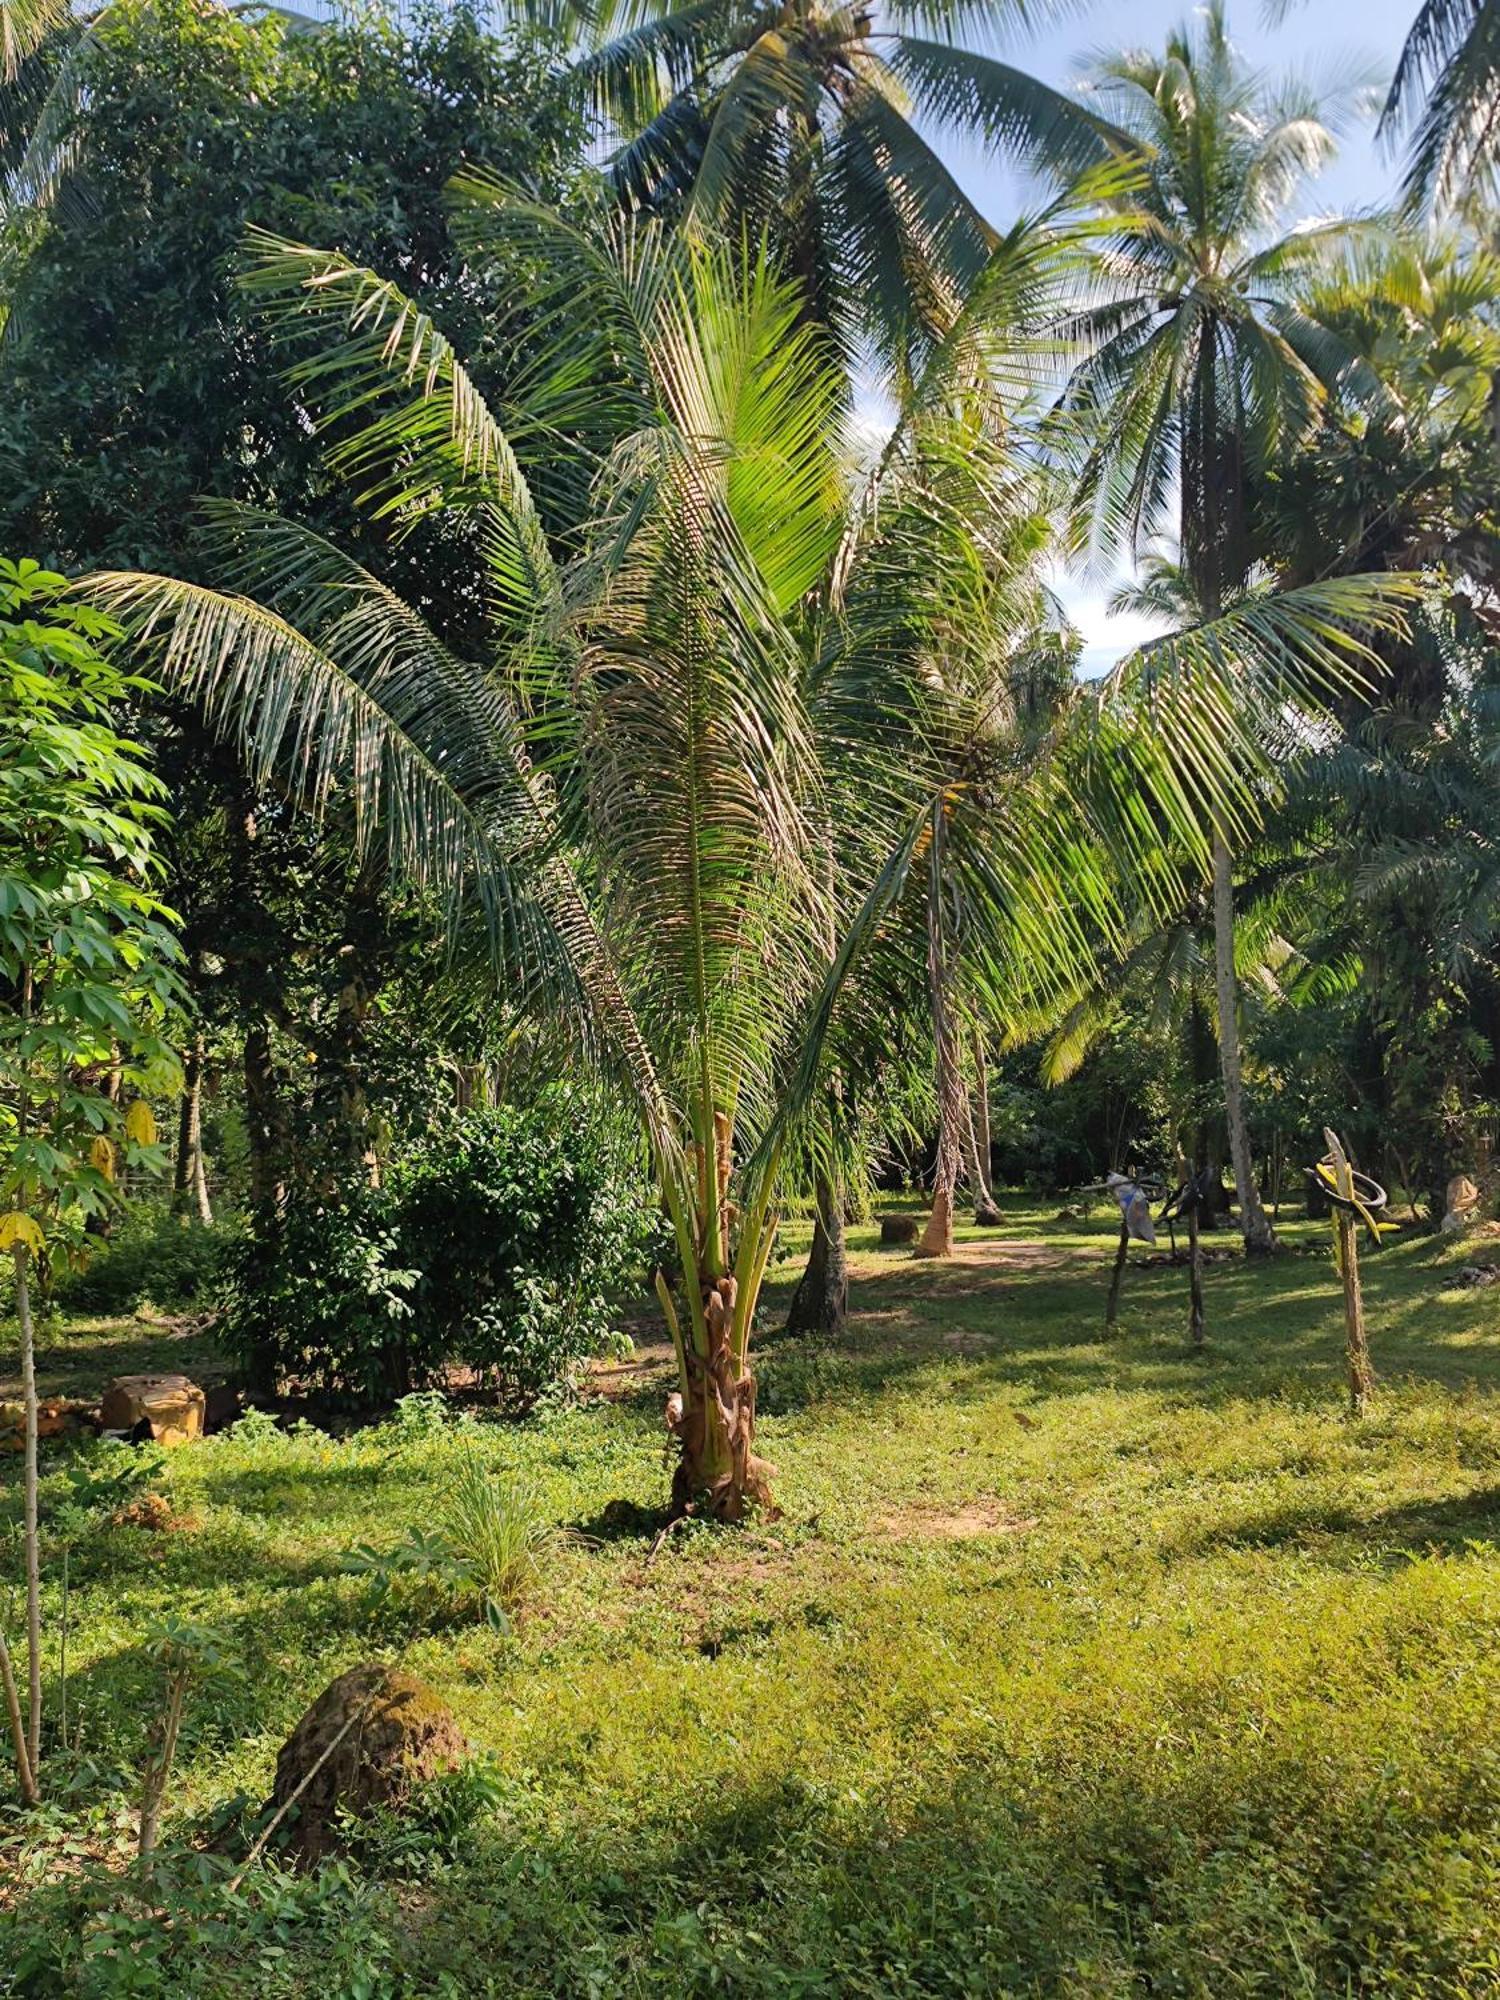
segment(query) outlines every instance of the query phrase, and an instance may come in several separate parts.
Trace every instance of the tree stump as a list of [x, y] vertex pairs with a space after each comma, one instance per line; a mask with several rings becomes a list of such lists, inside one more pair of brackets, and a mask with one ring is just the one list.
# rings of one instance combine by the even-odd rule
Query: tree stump
[[206, 1394], [184, 1375], [167, 1373], [118, 1377], [104, 1393], [98, 1413], [103, 1430], [143, 1434], [147, 1428], [154, 1442], [171, 1447], [203, 1436]]
[[356, 1666], [335, 1679], [304, 1714], [278, 1754], [271, 1806], [280, 1810], [296, 1798], [290, 1817], [289, 1850], [303, 1863], [314, 1864], [336, 1846], [340, 1810], [360, 1818], [381, 1807], [402, 1807], [417, 1788], [462, 1762], [469, 1748], [452, 1712], [431, 1689], [415, 1677], [377, 1663]]

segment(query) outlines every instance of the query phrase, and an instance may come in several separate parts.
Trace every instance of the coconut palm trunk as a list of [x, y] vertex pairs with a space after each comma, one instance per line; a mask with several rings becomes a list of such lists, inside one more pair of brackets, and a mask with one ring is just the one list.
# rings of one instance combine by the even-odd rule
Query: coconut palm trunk
[[847, 1320], [848, 1283], [843, 1190], [833, 1173], [818, 1176], [813, 1238], [808, 1261], [794, 1293], [788, 1312], [788, 1330], [795, 1333], [834, 1336], [842, 1331]]
[[972, 1030], [971, 1045], [974, 1078], [973, 1099], [973, 1118], [983, 1196], [990, 1212], [988, 1216], [979, 1218], [996, 1224], [1002, 1220], [994, 1194], [992, 1181], [993, 1147], [989, 1095], [988, 1071], [982, 1032], [977, 1027]]
[[954, 1253], [954, 1200], [960, 1168], [966, 1110], [953, 998], [951, 953], [943, 924], [943, 808], [939, 803], [932, 812], [927, 898], [927, 967], [932, 1021], [939, 1128], [932, 1204], [927, 1224], [914, 1253], [923, 1258], [946, 1258]]
[[1238, 1019], [1238, 997], [1234, 963], [1233, 859], [1221, 834], [1215, 836], [1213, 847], [1213, 895], [1216, 989], [1220, 1059], [1231, 1160], [1238, 1195], [1241, 1229], [1248, 1254], [1266, 1254], [1276, 1247], [1275, 1235], [1262, 1205], [1255, 1179], [1244, 1106], [1243, 1079]]
[[205, 1063], [203, 1034], [199, 1031], [188, 1051], [184, 1063], [184, 1089], [180, 1107], [172, 1205], [175, 1212], [186, 1212], [190, 1202], [200, 1222], [209, 1227], [213, 1221], [202, 1141], [202, 1088]]
[[656, 1287], [678, 1359], [680, 1388], [667, 1405], [667, 1422], [681, 1449], [672, 1488], [673, 1515], [699, 1510], [721, 1520], [739, 1520], [750, 1503], [774, 1512], [769, 1481], [775, 1470], [754, 1454], [755, 1384], [748, 1352], [754, 1316], [778, 1225], [764, 1195], [741, 1221], [737, 1247], [731, 1260], [730, 1235], [736, 1217], [729, 1198], [733, 1161], [733, 1126], [727, 1112], [716, 1110], [697, 1122], [699, 1137], [686, 1150], [684, 1177], [667, 1171], [668, 1203], [680, 1245], [688, 1238], [684, 1267], [685, 1314], [680, 1311], [663, 1274], [657, 1273]]
[[1002, 1220], [989, 1183], [988, 1162], [990, 1147], [983, 1064], [975, 1036], [972, 1043], [975, 1059], [975, 1079], [972, 1090], [966, 1094], [964, 1106], [964, 1135], [967, 1152], [968, 1172], [976, 1225], [994, 1227]]

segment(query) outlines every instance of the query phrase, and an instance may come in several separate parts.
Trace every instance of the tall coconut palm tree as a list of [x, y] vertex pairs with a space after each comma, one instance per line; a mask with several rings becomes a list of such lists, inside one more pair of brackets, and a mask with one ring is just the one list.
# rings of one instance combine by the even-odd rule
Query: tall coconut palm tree
[[1496, 168], [1500, 163], [1500, 4], [1495, 0], [1426, 0], [1406, 40], [1381, 117], [1380, 134], [1388, 138], [1413, 130], [1404, 188], [1408, 199], [1424, 209], [1452, 211], [1472, 197], [1493, 201]]
[[[373, 572], [292, 521], [221, 508], [229, 588], [117, 573], [83, 586], [128, 621], [168, 681], [239, 738], [254, 766], [335, 812], [486, 937], [501, 980], [575, 1021], [638, 1104], [677, 1254], [656, 1285], [680, 1372], [667, 1417], [680, 1448], [675, 1500], [730, 1518], [771, 1493], [756, 1449], [751, 1329], [783, 1199], [820, 1158], [831, 1026], [865, 956], [910, 928], [892, 920], [939, 827], [953, 829], [950, 864], [976, 923], [970, 964], [1017, 960], [1061, 978], [1118, 899], [1107, 856], [1153, 887], [1135, 858], [1149, 829], [1207, 857], [1202, 800], [1253, 811], [1260, 735], [1289, 692], [1363, 657], [1350, 623], [1385, 616], [1379, 594], [1348, 580], [1286, 598], [1243, 631], [1175, 642], [1144, 718], [1121, 681], [1091, 698], [1072, 726], [978, 789], [952, 761], [953, 656], [995, 642], [969, 615], [986, 572], [1011, 560], [1014, 471], [1000, 441], [951, 396], [916, 411], [867, 483], [847, 480], [839, 452], [843, 381], [793, 284], [760, 257], [618, 217], [603, 238], [471, 184], [472, 254], [494, 228], [541, 232], [554, 291], [575, 309], [554, 366], [613, 412], [617, 439], [598, 470], [593, 516], [564, 565], [544, 533], [517, 448], [438, 329], [388, 282], [330, 252], [260, 238], [245, 279], [288, 351], [290, 386], [358, 503], [396, 531], [451, 511], [471, 531], [488, 618], [483, 648], [462, 655]], [[528, 451], [550, 460], [567, 440], [520, 424]], [[1254, 669], [1230, 684], [1220, 665], [1229, 640]]]
[[[1273, 83], [1244, 64], [1228, 38], [1222, 6], [1213, 0], [1195, 30], [1176, 30], [1161, 53], [1130, 52], [1107, 59], [1093, 73], [1093, 85], [1114, 126], [1129, 133], [1142, 177], [1103, 204], [1115, 227], [1099, 262], [1105, 298], [1082, 313], [1073, 328], [1090, 349], [1074, 373], [1064, 406], [1078, 442], [1076, 492], [1083, 532], [1134, 555], [1175, 527], [1183, 576], [1202, 620], [1211, 625], [1247, 574], [1250, 558], [1245, 517], [1247, 472], [1311, 423], [1344, 350], [1298, 307], [1294, 289], [1326, 254], [1334, 233], [1326, 227], [1276, 233], [1292, 198], [1335, 149], [1325, 106], [1306, 85]], [[1214, 835], [1214, 873], [1219, 1041], [1234, 1171], [1247, 1250], [1269, 1250], [1275, 1241], [1254, 1183], [1244, 1112], [1233, 949], [1233, 863], [1227, 828]]]
[[931, 144], [944, 136], [1073, 173], [1109, 157], [1112, 137], [1098, 116], [1001, 57], [1007, 36], [1027, 26], [1039, 10], [1022, 0], [980, 9], [965, 0], [900, 0], [880, 9], [830, 0], [617, 0], [602, 11], [602, 41], [577, 69], [593, 109], [620, 138], [611, 171], [626, 200], [676, 213], [687, 210], [707, 226], [771, 236], [801, 281], [806, 311], [835, 332], [849, 357], [869, 343], [904, 379], [919, 371], [928, 347], [986, 265], [998, 239]]

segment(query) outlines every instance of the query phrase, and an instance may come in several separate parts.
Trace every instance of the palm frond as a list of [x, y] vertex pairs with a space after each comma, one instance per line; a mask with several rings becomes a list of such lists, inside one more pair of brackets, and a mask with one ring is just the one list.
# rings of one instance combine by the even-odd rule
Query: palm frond
[[[1126, 660], [1100, 689], [1095, 724], [1131, 769], [1132, 811], [1147, 799], [1181, 851], [1202, 856], [1214, 828], [1233, 845], [1254, 828], [1276, 771], [1265, 746], [1316, 741], [1306, 733], [1312, 718], [1338, 697], [1373, 688], [1384, 671], [1374, 641], [1405, 630], [1406, 613], [1421, 593], [1416, 579], [1392, 576], [1342, 578], [1268, 596], [1251, 596], [1211, 623], [1156, 640]], [[1140, 736], [1132, 745], [1119, 742], [1120, 726], [1127, 717]]]
[[13, 83], [27, 59], [35, 53], [48, 38], [67, 22], [70, 10], [66, 0], [0, 0], [0, 77], [7, 83]]
[[884, 59], [911, 98], [913, 109], [938, 132], [973, 141], [1047, 170], [1066, 182], [1131, 150], [1126, 136], [1078, 101], [1008, 63], [956, 44], [900, 33]]
[[289, 784], [315, 814], [347, 809], [362, 848], [379, 840], [395, 873], [438, 898], [455, 926], [467, 904], [481, 909], [493, 962], [521, 994], [537, 989], [584, 1024], [630, 1082], [657, 1151], [669, 1165], [678, 1145], [651, 1057], [614, 962], [576, 877], [545, 788], [529, 769], [519, 729], [477, 671], [454, 658], [384, 587], [326, 542], [291, 523], [251, 516], [238, 522], [257, 547], [252, 564], [258, 579], [321, 625], [321, 644], [251, 599], [147, 574], [104, 572], [77, 588], [119, 620], [132, 642], [150, 651], [162, 682], [199, 707], [210, 724], [234, 736], [256, 782]]

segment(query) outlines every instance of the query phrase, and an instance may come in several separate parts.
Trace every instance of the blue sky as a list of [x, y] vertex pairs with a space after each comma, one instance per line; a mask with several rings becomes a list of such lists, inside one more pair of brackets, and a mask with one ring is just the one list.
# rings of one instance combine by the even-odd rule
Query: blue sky
[[[1329, 0], [1292, 0], [1280, 24], [1268, 26], [1262, 0], [1228, 0], [1229, 31], [1250, 60], [1274, 73], [1291, 68], [1318, 76], [1354, 63], [1387, 82], [1420, 0], [1363, 0], [1334, 6]], [[1074, 7], [1052, 26], [1006, 44], [1004, 56], [1063, 89], [1076, 83], [1079, 59], [1092, 50], [1161, 45], [1172, 27], [1193, 17], [1192, 0], [1104, 0]], [[1301, 213], [1318, 215], [1380, 206], [1397, 178], [1392, 164], [1375, 146], [1371, 129], [1347, 133], [1338, 158], [1313, 185]], [[1151, 630], [1132, 620], [1107, 618], [1101, 589], [1074, 578], [1058, 578], [1059, 589], [1086, 642], [1084, 672], [1100, 672]], [[1001, 165], [950, 145], [939, 148], [966, 190], [992, 222], [1003, 227], [1029, 204], [1025, 187]]]

